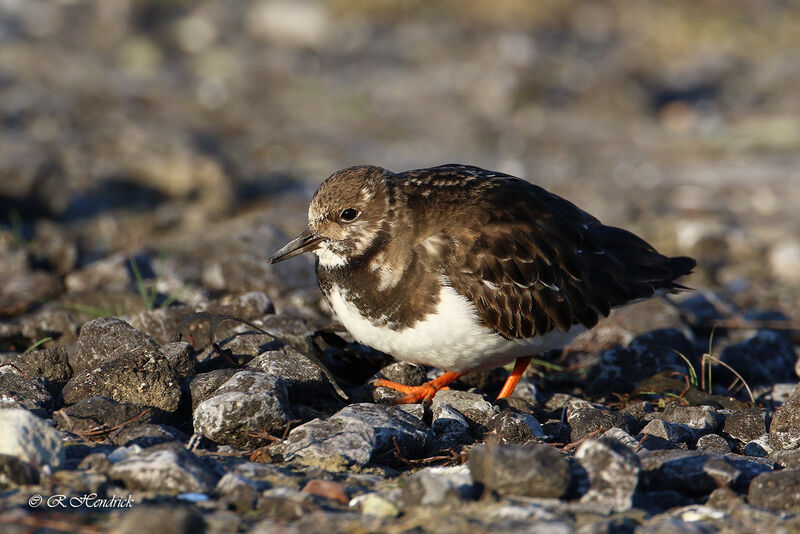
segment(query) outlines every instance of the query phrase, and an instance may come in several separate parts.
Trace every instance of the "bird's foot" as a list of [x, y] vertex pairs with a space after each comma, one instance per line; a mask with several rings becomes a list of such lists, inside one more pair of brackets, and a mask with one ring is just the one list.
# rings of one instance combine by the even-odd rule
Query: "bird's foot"
[[418, 403], [429, 404], [438, 391], [443, 389], [447, 389], [447, 385], [463, 375], [463, 373], [447, 372], [435, 379], [418, 386], [410, 386], [394, 382], [384, 379], [378, 379], [373, 382], [374, 387], [385, 387], [405, 394], [405, 396], [393, 402], [393, 404], [409, 404]]

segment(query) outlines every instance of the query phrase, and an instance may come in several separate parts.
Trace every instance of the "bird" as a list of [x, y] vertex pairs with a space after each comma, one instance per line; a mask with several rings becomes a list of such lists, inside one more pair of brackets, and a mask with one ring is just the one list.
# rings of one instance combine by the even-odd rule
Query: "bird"
[[318, 285], [325, 300], [354, 340], [404, 361], [439, 368], [444, 374], [417, 387], [379, 379], [372, 383], [404, 394], [396, 403], [429, 403], [437, 392], [468, 372], [515, 364], [497, 399], [510, 397], [533, 357], [565, 346], [610, 313], [611, 309], [658, 295], [689, 289], [675, 281], [693, 270], [697, 263], [690, 257], [666, 257], [641, 238], [624, 229], [606, 225], [567, 200], [521, 178], [468, 165], [450, 164], [396, 173], [374, 165], [355, 166], [336, 171], [321, 184], [309, 204], [307, 228], [267, 260], [273, 264], [310, 251], [315, 254]]

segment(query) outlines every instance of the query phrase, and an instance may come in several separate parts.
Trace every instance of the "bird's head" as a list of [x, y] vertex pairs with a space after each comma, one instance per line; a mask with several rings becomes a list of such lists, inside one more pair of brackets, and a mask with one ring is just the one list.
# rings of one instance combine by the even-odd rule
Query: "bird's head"
[[360, 166], [344, 169], [333, 174], [320, 185], [309, 206], [307, 229], [268, 259], [269, 263], [276, 263], [305, 252], [314, 252], [323, 267], [334, 268], [345, 264], [350, 258], [357, 257], [371, 248], [385, 233], [390, 206], [389, 192], [387, 180], [391, 173], [379, 167], [371, 166]]

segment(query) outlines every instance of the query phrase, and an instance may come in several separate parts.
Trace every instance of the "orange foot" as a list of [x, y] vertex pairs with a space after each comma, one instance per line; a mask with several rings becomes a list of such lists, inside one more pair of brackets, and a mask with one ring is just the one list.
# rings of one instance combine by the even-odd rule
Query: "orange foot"
[[393, 402], [395, 404], [429, 403], [438, 391], [447, 388], [445, 387], [465, 373], [447, 372], [435, 379], [418, 386], [410, 386], [382, 379], [377, 379], [372, 384], [377, 387], [386, 387], [406, 394], [405, 396]]

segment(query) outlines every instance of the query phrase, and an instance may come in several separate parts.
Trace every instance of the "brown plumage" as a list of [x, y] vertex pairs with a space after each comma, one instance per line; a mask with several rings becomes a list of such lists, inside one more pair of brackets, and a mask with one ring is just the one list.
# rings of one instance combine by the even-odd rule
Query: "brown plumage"
[[[494, 357], [473, 354], [468, 348], [453, 349], [442, 340], [437, 348], [450, 356], [435, 356], [435, 339], [427, 357], [421, 357], [413, 334], [425, 331], [426, 321], [450, 322], [442, 300], [471, 307], [477, 324], [499, 340], [567, 339], [583, 328], [591, 328], [614, 307], [653, 296], [658, 292], [683, 289], [675, 280], [696, 266], [690, 257], [666, 257], [629, 231], [605, 225], [568, 201], [519, 178], [470, 166], [452, 164], [396, 174], [375, 166], [352, 167], [333, 174], [321, 185], [309, 207], [309, 229], [271, 258], [276, 262], [301, 252], [314, 251], [318, 257], [317, 273], [320, 287], [348, 329], [376, 347], [401, 358], [460, 371], [501, 364], [520, 355], [519, 342], [513, 348], [493, 342]], [[451, 314], [455, 322], [470, 311]]]

